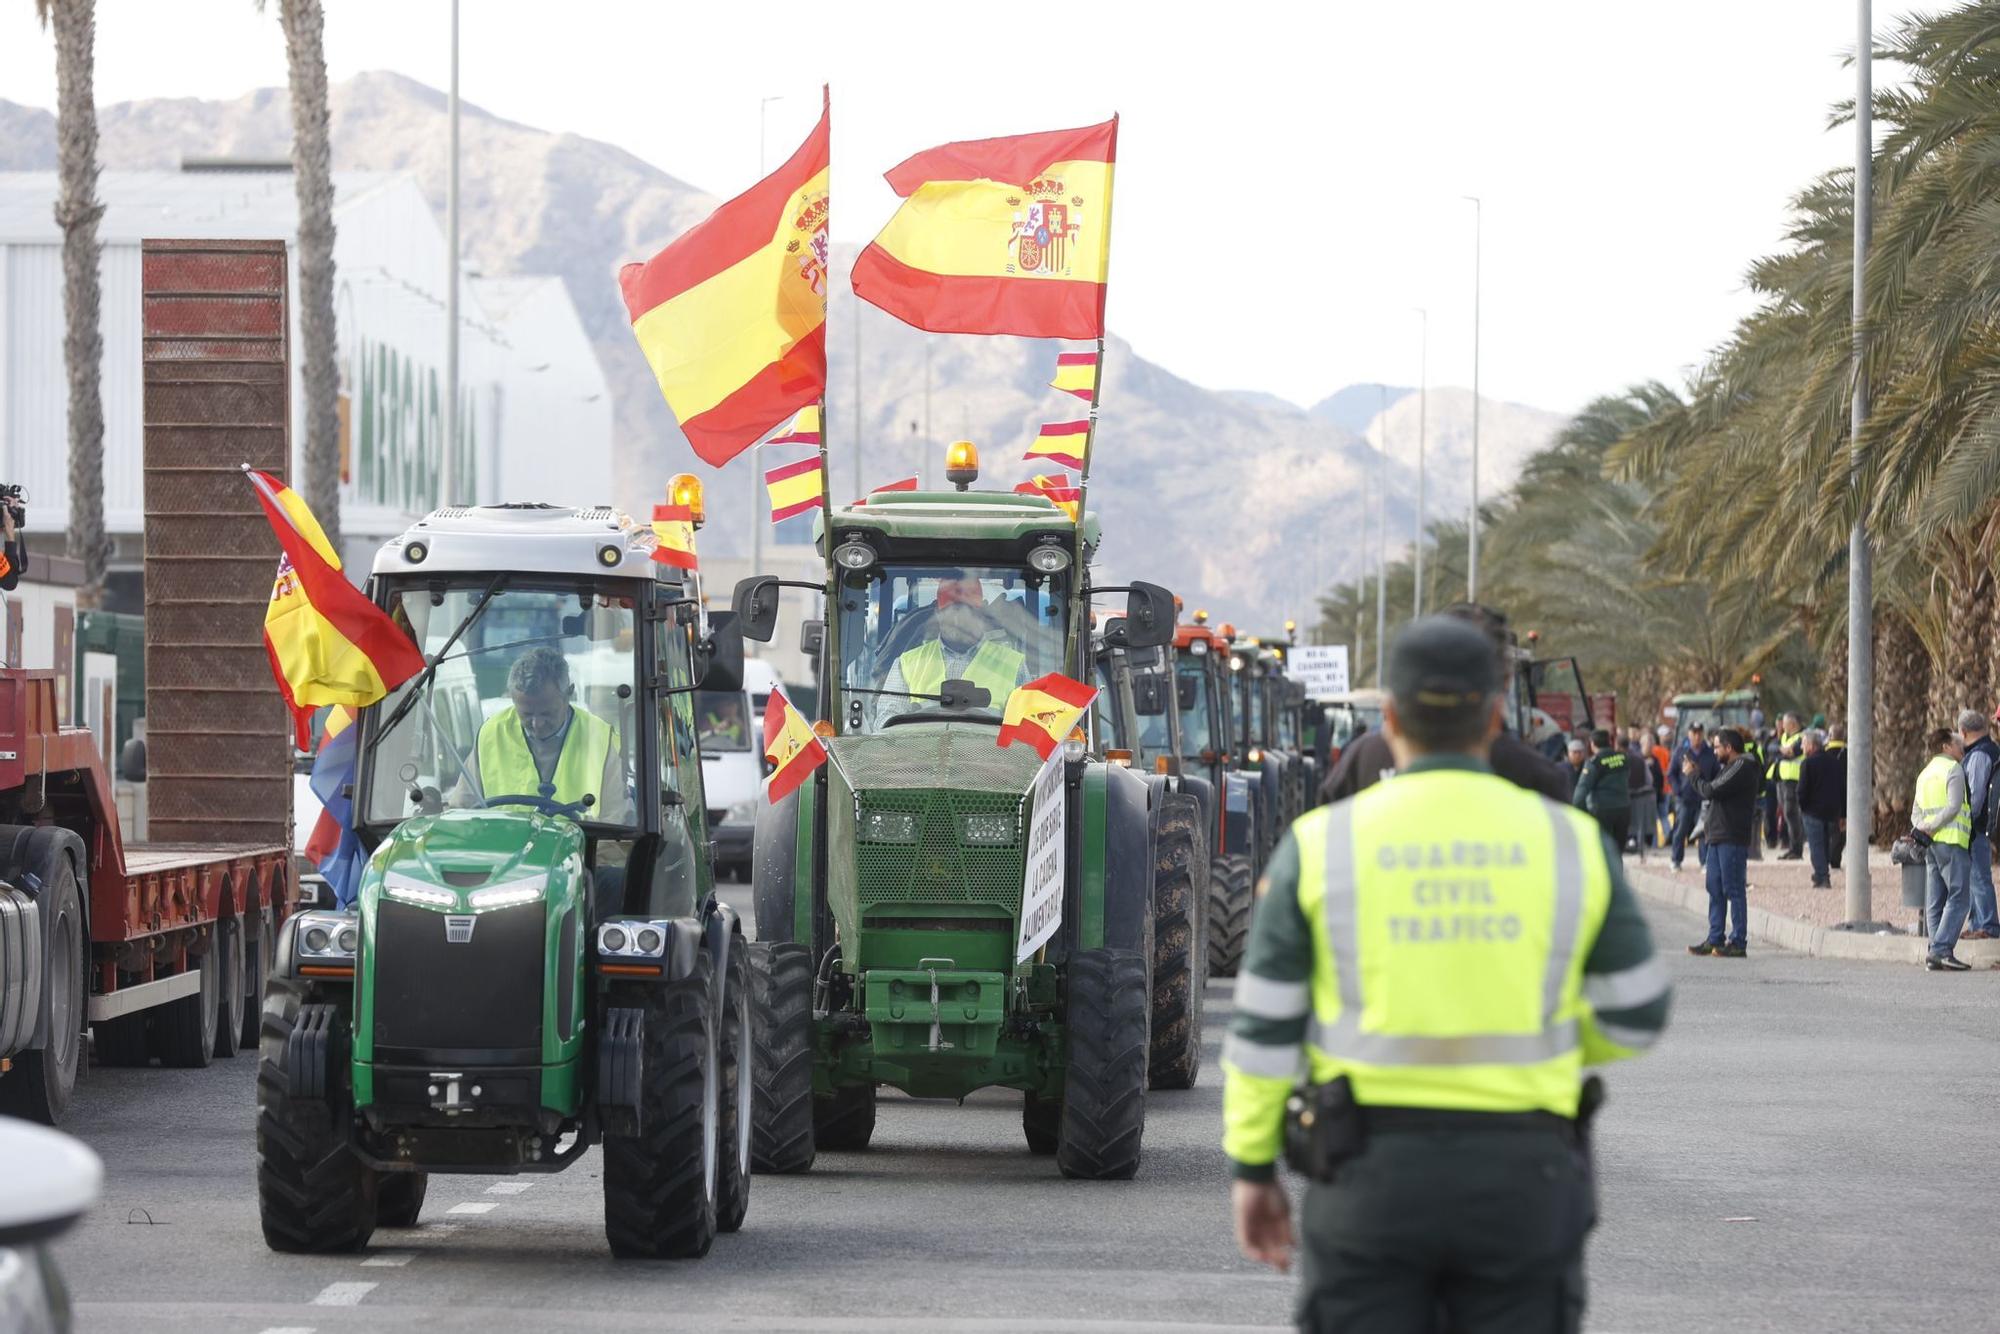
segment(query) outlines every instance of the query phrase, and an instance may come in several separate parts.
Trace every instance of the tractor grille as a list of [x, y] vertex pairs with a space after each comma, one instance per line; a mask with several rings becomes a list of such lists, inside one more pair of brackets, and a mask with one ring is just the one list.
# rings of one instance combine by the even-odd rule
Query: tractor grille
[[384, 900], [379, 906], [373, 948], [374, 999], [373, 1016], [377, 1060], [393, 1063], [532, 1064], [541, 1061], [546, 909], [537, 903], [478, 914], [471, 940], [461, 944], [448, 943], [445, 914]]
[[1014, 842], [1003, 845], [966, 845], [959, 836], [963, 817], [970, 814], [1002, 814], [1013, 820], [1023, 809], [1021, 795], [957, 791], [873, 791], [861, 795], [863, 810], [910, 811], [918, 817], [918, 834], [915, 843], [879, 843], [857, 838], [860, 902], [864, 903], [993, 903], [1012, 911], [1019, 906], [1024, 874], [1020, 822], [1017, 818]]

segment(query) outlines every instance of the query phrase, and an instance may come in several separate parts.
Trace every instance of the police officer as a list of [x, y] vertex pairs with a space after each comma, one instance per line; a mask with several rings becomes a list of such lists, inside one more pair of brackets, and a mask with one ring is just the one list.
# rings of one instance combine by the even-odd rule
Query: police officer
[[1632, 808], [1630, 788], [1630, 758], [1615, 746], [1609, 729], [1596, 729], [1592, 735], [1593, 754], [1580, 773], [1572, 798], [1573, 804], [1595, 818], [1616, 849], [1623, 850], [1629, 832]]
[[1304, 1281], [1297, 1313], [1302, 1329], [1394, 1334], [1448, 1327], [1454, 1331], [1578, 1330], [1583, 1306], [1582, 1247], [1594, 1218], [1584, 1066], [1635, 1055], [1665, 1026], [1671, 989], [1613, 850], [1585, 814], [1494, 777], [1485, 757], [1501, 726], [1500, 670], [1490, 640], [1462, 622], [1432, 617], [1407, 626], [1391, 650], [1384, 727], [1396, 752], [1398, 776], [1295, 821], [1268, 867], [1223, 1056], [1226, 1074], [1224, 1148], [1232, 1163], [1235, 1230], [1244, 1256], [1288, 1270], [1294, 1245], [1288, 1198], [1273, 1176], [1282, 1142], [1288, 1163], [1312, 1177], [1303, 1203]]

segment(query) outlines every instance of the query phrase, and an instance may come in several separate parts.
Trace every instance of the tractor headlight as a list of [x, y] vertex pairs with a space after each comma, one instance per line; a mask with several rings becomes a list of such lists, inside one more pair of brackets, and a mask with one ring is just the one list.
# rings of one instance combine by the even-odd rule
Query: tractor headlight
[[628, 933], [621, 927], [610, 923], [601, 928], [599, 936], [599, 947], [601, 952], [610, 953], [621, 953], [627, 948], [629, 941]]
[[865, 570], [875, 563], [876, 557], [873, 547], [867, 541], [849, 540], [835, 547], [832, 554], [834, 562], [842, 568], [849, 571]]
[[1016, 826], [1014, 814], [1009, 813], [974, 813], [961, 818], [961, 837], [966, 844], [991, 846], [1011, 844], [1016, 839]]
[[314, 953], [324, 953], [328, 951], [333, 939], [331, 934], [325, 927], [315, 926], [304, 933], [304, 943], [307, 950]]
[[1263, 757], [1262, 749], [1254, 746], [1248, 750], [1246, 758], [1248, 763], [1253, 764], [1260, 764]]
[[544, 875], [531, 880], [490, 887], [473, 892], [468, 899], [470, 907], [477, 911], [517, 906], [538, 901], [542, 898], [547, 879]]
[[668, 940], [668, 927], [663, 921], [627, 920], [607, 922], [598, 927], [598, 955], [616, 959], [648, 958], [659, 959], [664, 956]]
[[383, 893], [393, 899], [421, 906], [437, 908], [456, 908], [460, 902], [455, 891], [425, 884], [396, 874], [385, 875]]
[[1067, 567], [1070, 563], [1070, 552], [1059, 545], [1040, 545], [1032, 549], [1028, 556], [1028, 563], [1037, 571], [1044, 574], [1053, 574]]
[[351, 963], [358, 950], [358, 927], [352, 913], [322, 912], [299, 913], [300, 924], [297, 938], [298, 950], [303, 957], [316, 960], [335, 960]]
[[633, 940], [637, 951], [650, 955], [656, 955], [661, 952], [664, 942], [664, 935], [658, 928], [648, 926], [640, 928]]
[[1206, 642], [1197, 639], [1192, 641], [1189, 646], [1189, 651], [1194, 657], [1207, 656], [1209, 648]]
[[861, 814], [859, 834], [861, 841], [876, 843], [912, 843], [916, 841], [917, 819], [915, 812], [890, 810], [867, 810]]
[[338, 934], [335, 943], [341, 952], [351, 954], [358, 950], [358, 930], [352, 926], [344, 927]]

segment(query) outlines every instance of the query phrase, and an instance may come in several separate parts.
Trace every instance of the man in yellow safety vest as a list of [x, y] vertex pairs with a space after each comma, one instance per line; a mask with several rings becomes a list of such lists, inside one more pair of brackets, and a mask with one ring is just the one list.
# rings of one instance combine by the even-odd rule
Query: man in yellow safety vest
[[617, 730], [571, 700], [573, 691], [567, 659], [557, 649], [542, 645], [530, 648], [510, 666], [507, 683], [511, 702], [485, 721], [478, 733], [471, 768], [477, 776], [479, 792], [465, 794], [475, 802], [501, 796], [540, 796], [565, 806], [591, 799], [579, 818], [620, 823], [630, 819], [623, 758]]
[[1442, 1313], [1453, 1331], [1578, 1330], [1584, 1303], [1582, 1248], [1595, 1214], [1587, 1129], [1602, 1089], [1583, 1067], [1633, 1055], [1651, 1045], [1666, 1024], [1671, 987], [1612, 848], [1588, 815], [1494, 777], [1485, 757], [1503, 722], [1500, 667], [1490, 640], [1462, 622], [1434, 616], [1409, 625], [1391, 650], [1384, 727], [1396, 754], [1397, 776], [1295, 821], [1267, 868], [1225, 1048], [1224, 1148], [1232, 1164], [1236, 1237], [1245, 1256], [1287, 1270], [1294, 1246], [1288, 1198], [1273, 1176], [1278, 1153], [1310, 1179], [1303, 1206], [1304, 1280], [1298, 1311], [1301, 1328], [1369, 1333], [1436, 1329]]
[[1930, 733], [1933, 756], [1917, 778], [1911, 815], [1912, 829], [1917, 842], [1925, 846], [1927, 859], [1925, 923], [1930, 939], [1925, 968], [1932, 971], [1967, 971], [1970, 965], [1958, 959], [1954, 950], [1967, 916], [1971, 873], [1970, 852], [1972, 825], [1963, 766], [1964, 744], [1959, 734], [1945, 727]]
[[947, 679], [962, 679], [988, 692], [991, 709], [1001, 710], [1015, 687], [1026, 682], [1027, 656], [989, 612], [980, 579], [961, 570], [948, 570], [939, 579], [927, 638], [897, 657], [885, 681], [880, 709], [886, 716], [908, 711], [912, 706], [898, 695], [936, 696]]

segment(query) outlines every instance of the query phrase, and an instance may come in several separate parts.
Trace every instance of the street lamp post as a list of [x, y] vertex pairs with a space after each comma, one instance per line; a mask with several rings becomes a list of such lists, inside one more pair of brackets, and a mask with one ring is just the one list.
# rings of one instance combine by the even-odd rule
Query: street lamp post
[[[749, 494], [752, 510], [750, 523], [753, 543], [751, 569], [752, 574], [761, 573], [762, 533], [768, 518], [762, 499], [758, 493], [762, 479], [759, 464], [761, 442], [751, 448], [748, 455], [750, 460]], [[766, 131], [768, 106], [774, 102], [783, 100], [783, 95], [769, 95], [761, 98], [759, 104], [759, 156], [758, 179], [762, 180], [766, 172]], [[752, 656], [758, 655], [753, 648]], [[821, 429], [826, 429], [822, 420]]]
[[1378, 484], [1376, 488], [1377, 519], [1376, 526], [1376, 595], [1375, 684], [1378, 689], [1384, 687], [1386, 643], [1386, 602], [1387, 522], [1386, 497], [1388, 485], [1386, 414], [1387, 408], [1386, 385], [1378, 385], [1378, 436], [1380, 441], [1377, 453]]
[[1873, 814], [1873, 759], [1872, 556], [1866, 522], [1868, 490], [1860, 473], [1861, 439], [1868, 409], [1868, 385], [1864, 360], [1865, 273], [1871, 228], [1872, 180], [1872, 28], [1870, 0], [1858, 0], [1858, 41], [1856, 55], [1854, 222], [1851, 312], [1854, 368], [1850, 423], [1851, 480], [1856, 513], [1850, 535], [1848, 604], [1848, 704], [1847, 823], [1851, 833], [1846, 865], [1846, 919], [1852, 923], [1873, 919], [1869, 859]]
[[457, 449], [460, 426], [459, 353], [460, 295], [460, 106], [459, 83], [459, 0], [453, 0], [450, 9], [450, 69], [448, 123], [447, 239], [448, 243], [445, 378], [445, 427], [441, 450], [439, 478], [439, 505], [455, 504], [460, 484], [457, 466]]
[[1428, 313], [1426, 308], [1415, 308], [1421, 319], [1421, 337], [1419, 431], [1417, 455], [1416, 536], [1413, 575], [1413, 619], [1422, 616], [1424, 595], [1424, 557], [1426, 498]]
[[1480, 464], [1480, 323], [1483, 205], [1479, 196], [1463, 196], [1475, 205], [1475, 252], [1473, 310], [1472, 418], [1471, 423], [1471, 501], [1468, 537], [1467, 599], [1475, 603], [1478, 598]]

